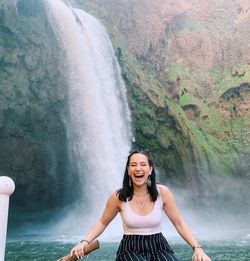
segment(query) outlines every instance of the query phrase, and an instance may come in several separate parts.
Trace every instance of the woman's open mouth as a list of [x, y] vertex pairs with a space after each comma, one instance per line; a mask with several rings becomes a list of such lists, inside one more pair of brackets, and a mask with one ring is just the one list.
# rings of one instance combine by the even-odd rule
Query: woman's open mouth
[[140, 174], [138, 175], [138, 174], [133, 176], [137, 179], [142, 179], [144, 176], [144, 174]]

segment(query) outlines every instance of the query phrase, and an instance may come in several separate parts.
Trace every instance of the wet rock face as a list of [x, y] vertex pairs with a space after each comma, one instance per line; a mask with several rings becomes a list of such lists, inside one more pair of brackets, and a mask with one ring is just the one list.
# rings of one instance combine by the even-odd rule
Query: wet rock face
[[46, 16], [40, 1], [1, 1], [0, 8], [0, 113], [0, 175], [10, 176], [16, 182], [16, 190], [12, 197], [12, 207], [31, 210], [39, 210], [43, 208], [51, 208], [63, 204], [61, 198], [64, 188], [71, 185], [65, 180], [69, 170], [66, 133], [62, 118], [67, 116], [66, 87], [60, 63], [57, 43], [46, 20]]
[[[246, 166], [250, 167], [245, 155], [250, 155], [248, 144], [250, 140], [247, 129], [249, 125], [249, 88], [250, 36], [250, 10], [249, 1], [240, 0], [204, 1], [197, 0], [187, 1], [182, 0], [146, 1], [120, 1], [118, 6], [116, 0], [98, 1], [83, 1], [71, 0], [72, 4], [90, 12], [101, 19], [106, 26], [111, 36], [128, 90], [128, 96], [132, 115], [136, 144], [151, 150], [163, 172], [162, 176], [184, 178], [194, 187], [205, 176], [215, 174], [221, 175], [250, 176]], [[239, 138], [244, 136], [244, 142]]]

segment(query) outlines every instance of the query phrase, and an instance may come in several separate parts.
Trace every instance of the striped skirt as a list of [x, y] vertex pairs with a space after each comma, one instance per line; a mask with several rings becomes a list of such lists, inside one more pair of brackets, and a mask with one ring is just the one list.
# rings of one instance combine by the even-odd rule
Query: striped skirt
[[170, 247], [166, 239], [161, 232], [157, 234], [149, 235], [124, 235], [120, 243], [117, 253], [116, 261], [179, 261], [175, 256], [173, 251]]

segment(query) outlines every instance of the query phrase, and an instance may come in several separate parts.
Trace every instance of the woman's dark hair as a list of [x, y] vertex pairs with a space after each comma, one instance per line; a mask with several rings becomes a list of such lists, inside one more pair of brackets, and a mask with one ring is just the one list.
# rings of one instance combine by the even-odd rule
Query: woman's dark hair
[[135, 154], [142, 154], [146, 156], [148, 160], [149, 165], [152, 167], [152, 171], [150, 176], [151, 180], [151, 186], [147, 186], [148, 190], [149, 193], [152, 201], [154, 202], [157, 200], [158, 194], [157, 188], [156, 185], [156, 176], [154, 167], [153, 163], [152, 158], [149, 152], [144, 150], [133, 150], [128, 156], [128, 157], [124, 174], [123, 180], [123, 184], [122, 188], [117, 191], [118, 197], [121, 201], [124, 201], [131, 200], [133, 196], [134, 192], [133, 183], [130, 187], [129, 180], [130, 178], [128, 174], [128, 168], [130, 161], [131, 156]]

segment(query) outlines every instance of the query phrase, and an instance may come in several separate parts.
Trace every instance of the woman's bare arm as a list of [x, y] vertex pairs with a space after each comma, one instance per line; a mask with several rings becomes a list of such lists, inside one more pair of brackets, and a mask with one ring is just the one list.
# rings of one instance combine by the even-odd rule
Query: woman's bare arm
[[193, 260], [196, 260], [211, 261], [211, 260], [200, 247], [198, 243], [194, 237], [184, 221], [176, 204], [175, 199], [171, 191], [166, 187], [161, 185], [160, 187], [161, 195], [163, 203], [163, 208], [165, 213], [173, 224], [177, 231], [184, 240], [194, 249], [194, 253]]
[[116, 192], [114, 192], [107, 201], [104, 211], [101, 217], [98, 221], [92, 228], [86, 236], [85, 236], [83, 241], [75, 246], [71, 251], [71, 255], [75, 254], [77, 258], [84, 256], [84, 245], [85, 245], [92, 241], [96, 238], [101, 234], [102, 234], [105, 229], [108, 225], [114, 218], [120, 210], [121, 208], [121, 203], [116, 194]]

